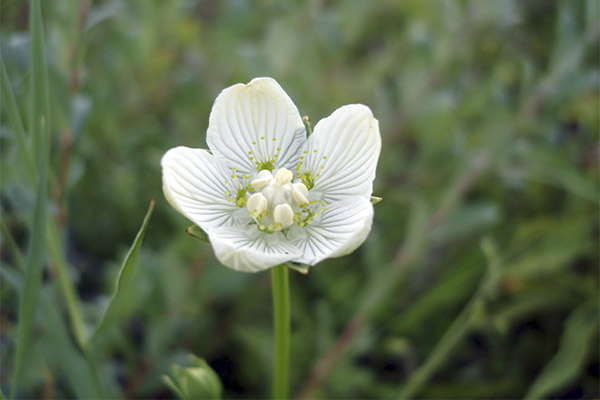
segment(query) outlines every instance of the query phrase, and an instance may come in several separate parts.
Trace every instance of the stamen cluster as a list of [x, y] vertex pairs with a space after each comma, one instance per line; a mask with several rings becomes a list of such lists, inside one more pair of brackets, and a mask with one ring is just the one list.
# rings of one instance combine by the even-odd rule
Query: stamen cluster
[[292, 183], [293, 173], [283, 166], [274, 175], [268, 170], [261, 170], [250, 183], [249, 190], [256, 190], [247, 198], [246, 207], [252, 217], [257, 224], [259, 230], [269, 232], [279, 231], [287, 229], [297, 222], [301, 227], [306, 225], [307, 215], [313, 216], [311, 204], [308, 199], [308, 188], [301, 182]]

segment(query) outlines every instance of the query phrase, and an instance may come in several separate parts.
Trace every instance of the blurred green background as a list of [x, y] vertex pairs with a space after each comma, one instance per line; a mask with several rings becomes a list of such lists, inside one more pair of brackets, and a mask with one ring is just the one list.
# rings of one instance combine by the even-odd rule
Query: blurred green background
[[[222, 88], [260, 76], [274, 76], [313, 124], [343, 104], [367, 103], [380, 121], [383, 147], [373, 194], [385, 198], [376, 208], [374, 227], [368, 241], [352, 255], [323, 262], [304, 276], [291, 271], [292, 337], [291, 389], [295, 396], [314, 398], [536, 398], [593, 398], [599, 396], [598, 317], [599, 289], [598, 169], [599, 151], [599, 1], [241, 1], [90, 1], [41, 1], [48, 68], [51, 142], [48, 208], [58, 227], [59, 250], [47, 252], [39, 309], [18, 398], [65, 398], [95, 395], [85, 379], [93, 379], [107, 398], [166, 398], [174, 396], [160, 379], [175, 364], [185, 365], [189, 352], [206, 359], [223, 381], [226, 398], [261, 398], [269, 395], [272, 357], [271, 304], [269, 273], [243, 274], [218, 264], [209, 245], [184, 234], [190, 223], [167, 204], [161, 192], [160, 157], [173, 146], [205, 147], [205, 132], [212, 103]], [[13, 374], [22, 273], [17, 267], [18, 247], [26, 254], [32, 231], [35, 193], [29, 183], [4, 100], [0, 130], [2, 239], [1, 271], [0, 386], [6, 394]], [[154, 195], [157, 200], [133, 275], [116, 317], [86, 352], [76, 342], [57, 268], [64, 259], [87, 330], [93, 331], [113, 294], [119, 269]], [[26, 128], [31, 109], [28, 1], [2, 0], [0, 17], [2, 57]]]

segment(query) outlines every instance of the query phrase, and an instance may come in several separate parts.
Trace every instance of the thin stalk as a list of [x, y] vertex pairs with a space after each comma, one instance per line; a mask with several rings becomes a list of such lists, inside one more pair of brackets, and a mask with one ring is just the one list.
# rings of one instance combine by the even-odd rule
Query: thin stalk
[[290, 315], [289, 285], [288, 268], [282, 265], [271, 268], [272, 291], [273, 297], [275, 351], [274, 360], [273, 383], [273, 399], [287, 399], [289, 391], [290, 338], [291, 331], [290, 324], [291, 320]]

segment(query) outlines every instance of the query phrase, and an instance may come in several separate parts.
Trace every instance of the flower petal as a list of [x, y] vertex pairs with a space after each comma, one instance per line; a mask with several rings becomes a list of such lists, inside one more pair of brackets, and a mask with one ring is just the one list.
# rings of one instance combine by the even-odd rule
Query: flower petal
[[372, 183], [375, 177], [375, 171], [381, 148], [381, 138], [378, 121], [374, 118], [370, 109], [366, 106], [358, 104], [342, 106], [328, 117], [318, 122], [314, 128], [314, 132], [309, 138], [304, 162], [301, 169], [302, 173], [308, 172], [314, 181], [314, 185], [311, 191], [322, 193], [326, 202], [338, 200], [352, 196], [359, 196], [368, 199], [372, 193]]
[[280, 231], [270, 234], [259, 231], [254, 224], [240, 227], [216, 228], [209, 232], [209, 238], [218, 259], [224, 265], [232, 269], [244, 272], [258, 272], [289, 261], [302, 255], [300, 250], [287, 240]]
[[292, 227], [288, 233], [288, 239], [302, 251], [302, 255], [292, 261], [313, 265], [325, 259], [342, 256], [351, 253], [363, 243], [371, 229], [374, 211], [370, 202], [362, 197], [354, 198], [336, 202], [328, 205], [321, 215], [320, 220], [302, 228], [297, 226]]
[[208, 233], [213, 227], [224, 226], [233, 226], [247, 223], [250, 219], [246, 210], [235, 205], [236, 190], [233, 179], [228, 179], [229, 174], [216, 157], [212, 155], [206, 150], [183, 147], [176, 147], [168, 151], [161, 159], [163, 183], [163, 191], [170, 204], [181, 213]]
[[271, 162], [275, 168], [285, 167], [291, 170], [296, 166], [301, 148], [306, 142], [305, 129], [297, 107], [277, 82], [271, 78], [255, 78], [248, 84], [237, 84], [222, 91], [215, 101], [211, 112], [207, 134], [207, 143], [212, 152], [226, 161], [232, 167], [236, 167], [240, 172], [253, 176], [262, 168], [257, 163]]

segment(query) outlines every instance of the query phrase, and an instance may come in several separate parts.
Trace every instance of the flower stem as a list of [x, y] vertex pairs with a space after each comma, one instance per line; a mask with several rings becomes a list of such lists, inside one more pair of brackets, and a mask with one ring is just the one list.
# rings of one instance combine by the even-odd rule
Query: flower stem
[[290, 311], [289, 288], [288, 268], [282, 265], [271, 268], [272, 291], [273, 295], [274, 325], [275, 351], [274, 360], [273, 383], [273, 399], [288, 399], [289, 381], [290, 345]]

